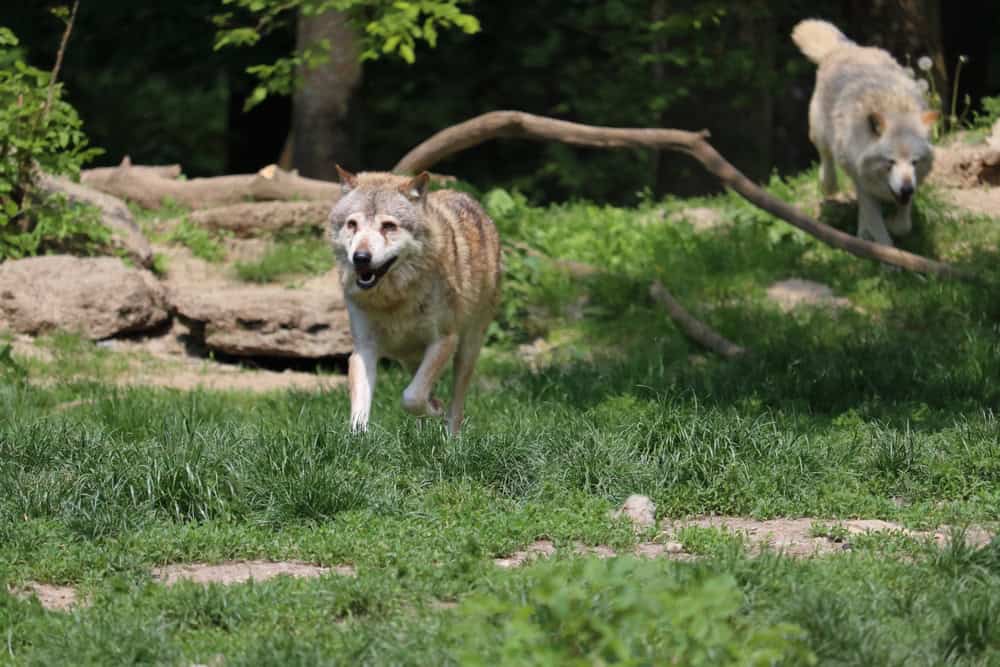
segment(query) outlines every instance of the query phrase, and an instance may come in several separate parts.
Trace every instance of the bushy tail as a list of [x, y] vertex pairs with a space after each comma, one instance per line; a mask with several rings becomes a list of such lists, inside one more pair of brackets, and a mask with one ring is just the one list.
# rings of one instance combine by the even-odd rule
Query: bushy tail
[[813, 62], [818, 63], [828, 54], [841, 46], [852, 43], [839, 29], [829, 22], [815, 19], [810, 19], [799, 22], [792, 31], [792, 39], [802, 52]]

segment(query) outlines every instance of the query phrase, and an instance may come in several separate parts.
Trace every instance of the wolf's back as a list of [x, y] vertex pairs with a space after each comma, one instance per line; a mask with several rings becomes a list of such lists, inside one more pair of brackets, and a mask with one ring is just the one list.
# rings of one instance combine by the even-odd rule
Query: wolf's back
[[485, 305], [494, 303], [499, 296], [499, 287], [502, 269], [499, 235], [494, 224], [478, 202], [466, 194], [449, 190], [439, 190], [430, 194], [429, 208], [435, 224], [440, 227], [438, 254], [441, 267], [465, 299]]
[[792, 39], [806, 57], [818, 64], [831, 52], [843, 46], [853, 44], [837, 27], [827, 21], [808, 19], [797, 24], [792, 31]]

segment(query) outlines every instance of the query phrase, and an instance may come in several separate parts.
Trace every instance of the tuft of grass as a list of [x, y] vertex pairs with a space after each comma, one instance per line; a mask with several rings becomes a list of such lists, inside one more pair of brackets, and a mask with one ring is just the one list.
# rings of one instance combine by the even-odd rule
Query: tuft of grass
[[257, 283], [272, 283], [304, 276], [322, 275], [333, 268], [334, 260], [328, 243], [320, 238], [301, 237], [276, 240], [260, 258], [251, 262], [237, 262], [233, 267], [240, 280]]
[[180, 220], [166, 236], [168, 242], [181, 244], [189, 249], [197, 257], [209, 262], [217, 263], [225, 260], [225, 249], [214, 234], [192, 223], [185, 217]]

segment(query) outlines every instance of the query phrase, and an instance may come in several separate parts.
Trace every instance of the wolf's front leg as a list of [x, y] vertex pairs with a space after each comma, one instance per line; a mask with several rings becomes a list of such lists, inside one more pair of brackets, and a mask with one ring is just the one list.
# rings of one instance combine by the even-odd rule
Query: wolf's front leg
[[373, 346], [367, 346], [356, 349], [349, 358], [349, 380], [351, 411], [351, 429], [355, 432], [366, 431], [370, 413], [376, 379], [377, 365], [377, 354]]
[[894, 236], [904, 236], [910, 233], [912, 229], [912, 222], [911, 215], [912, 201], [909, 201], [905, 204], [899, 205], [895, 214], [886, 221], [886, 225], [890, 233]]
[[437, 340], [428, 346], [418, 369], [411, 382], [403, 392], [402, 401], [403, 408], [408, 412], [415, 415], [441, 416], [443, 412], [441, 405], [435, 400], [431, 399], [431, 393], [436, 382], [454, 353], [458, 340], [457, 335], [450, 335]]
[[826, 197], [831, 197], [835, 195], [839, 189], [835, 162], [832, 155], [829, 151], [820, 150], [820, 181], [822, 194]]
[[859, 210], [858, 233], [859, 237], [889, 246], [894, 245], [886, 229], [879, 201], [858, 188], [857, 197]]

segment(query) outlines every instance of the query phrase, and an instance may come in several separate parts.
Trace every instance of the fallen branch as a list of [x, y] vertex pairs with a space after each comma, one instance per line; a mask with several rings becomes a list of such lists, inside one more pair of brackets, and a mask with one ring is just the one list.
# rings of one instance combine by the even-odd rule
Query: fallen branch
[[161, 168], [138, 167], [124, 164], [88, 175], [85, 182], [102, 191], [135, 203], [146, 208], [158, 208], [168, 199], [193, 210], [253, 201], [290, 200], [309, 200], [331, 202], [339, 198], [341, 186], [336, 183], [305, 178], [293, 172], [286, 172], [273, 165], [261, 169], [258, 173], [178, 180], [163, 177]]
[[945, 263], [930, 259], [892, 247], [870, 242], [840, 231], [813, 219], [763, 190], [722, 157], [707, 141], [708, 131], [694, 132], [671, 129], [639, 128], [615, 128], [584, 125], [516, 111], [496, 111], [481, 115], [437, 133], [407, 153], [394, 168], [396, 172], [413, 173], [428, 169], [440, 161], [456, 153], [496, 138], [519, 138], [557, 141], [573, 145], [602, 148], [646, 148], [686, 153], [700, 162], [705, 169], [720, 179], [723, 184], [760, 208], [808, 233], [829, 245], [863, 258], [875, 260], [917, 272], [979, 282], [979, 277]]
[[[734, 358], [746, 353], [745, 348], [735, 344], [723, 337], [706, 324], [692, 316], [659, 281], [654, 281], [650, 288], [651, 297], [666, 308], [668, 315], [682, 333], [702, 346], [727, 358]], [[574, 277], [581, 278], [592, 276], [601, 273], [601, 269], [586, 263], [555, 258], [541, 252], [522, 242], [515, 241], [504, 244], [530, 256], [545, 260]]]
[[650, 287], [650, 296], [665, 308], [672, 321], [680, 328], [683, 333], [703, 346], [727, 358], [733, 358], [746, 354], [746, 349], [730, 341], [719, 334], [702, 322], [691, 315], [659, 281], [654, 281]]
[[179, 164], [159, 165], [133, 165], [129, 156], [125, 156], [120, 165], [113, 167], [99, 167], [81, 170], [81, 183], [100, 189], [102, 185], [106, 183], [120, 167], [126, 167], [148, 173], [161, 178], [172, 179], [178, 179], [182, 174], [182, 169]]

